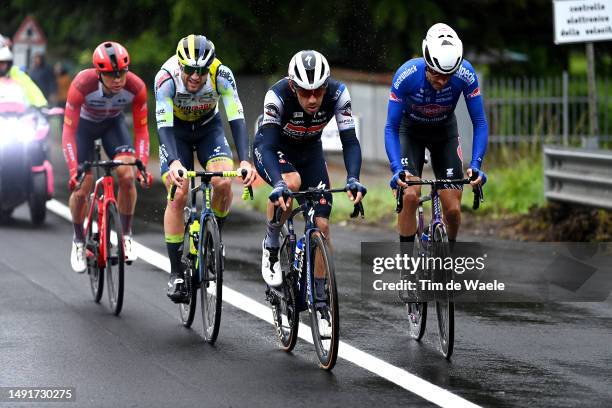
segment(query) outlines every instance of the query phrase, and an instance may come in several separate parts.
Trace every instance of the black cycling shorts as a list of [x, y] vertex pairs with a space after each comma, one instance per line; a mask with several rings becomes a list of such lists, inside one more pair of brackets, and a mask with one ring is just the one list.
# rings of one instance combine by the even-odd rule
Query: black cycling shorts
[[84, 161], [93, 161], [94, 145], [94, 141], [100, 138], [105, 152], [110, 159], [114, 159], [118, 155], [124, 153], [134, 154], [135, 150], [131, 139], [130, 134], [122, 114], [115, 117], [105, 119], [99, 122], [91, 121], [80, 117], [76, 135], [77, 153], [78, 164], [84, 163]]
[[[431, 163], [436, 179], [463, 179], [462, 153], [456, 120], [454, 116], [443, 124], [429, 125], [417, 124], [404, 117], [400, 127], [401, 162], [404, 169], [416, 176], [422, 176], [426, 148], [430, 151]], [[463, 189], [463, 185], [444, 185], [441, 189]]]
[[[201, 165], [205, 168], [210, 163], [217, 161], [228, 161], [233, 163], [233, 158], [231, 149], [225, 137], [221, 116], [218, 112], [211, 120], [203, 125], [179, 121], [175, 118], [173, 130], [174, 132], [178, 158], [183, 166], [189, 170], [194, 170], [194, 157], [193, 153], [195, 152]], [[162, 176], [170, 170], [166, 160], [160, 160], [160, 171]]]
[[[278, 156], [278, 160], [281, 168], [281, 173], [287, 173], [296, 172], [300, 175], [301, 181], [300, 191], [304, 191], [311, 187], [320, 188], [330, 188], [330, 182], [326, 163], [324, 157], [321, 142], [296, 145], [288, 144], [279, 148], [277, 152]], [[333, 201], [332, 194], [326, 193], [321, 196], [315, 206], [315, 217], [329, 218]], [[272, 182], [260, 159], [261, 155], [257, 153], [262, 140], [262, 135], [258, 132], [254, 143], [255, 159], [255, 166], [258, 173], [268, 184], [272, 186]], [[303, 202], [298, 198], [298, 202]]]

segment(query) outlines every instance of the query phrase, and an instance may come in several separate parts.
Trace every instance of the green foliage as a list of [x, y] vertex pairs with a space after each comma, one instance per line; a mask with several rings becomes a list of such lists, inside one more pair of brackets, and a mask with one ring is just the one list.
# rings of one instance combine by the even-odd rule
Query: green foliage
[[[506, 148], [504, 152], [497, 153], [497, 157], [487, 157], [488, 163], [496, 163], [495, 167], [486, 171], [488, 180], [484, 188], [485, 196], [485, 201], [477, 212], [497, 216], [505, 214], [527, 214], [530, 208], [542, 206], [545, 202], [543, 194], [543, 164], [541, 152], [531, 152], [525, 148], [520, 148], [515, 151]], [[471, 211], [473, 197], [470, 187], [466, 187], [462, 199], [462, 209]]]

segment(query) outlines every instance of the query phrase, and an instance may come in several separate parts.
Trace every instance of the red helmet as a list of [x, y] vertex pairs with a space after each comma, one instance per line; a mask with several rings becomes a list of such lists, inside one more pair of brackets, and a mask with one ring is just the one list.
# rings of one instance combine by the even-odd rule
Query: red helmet
[[97, 46], [93, 54], [93, 65], [98, 72], [105, 72], [122, 71], [128, 69], [130, 61], [129, 55], [126, 49], [120, 43], [108, 41], [109, 42], [104, 42]]

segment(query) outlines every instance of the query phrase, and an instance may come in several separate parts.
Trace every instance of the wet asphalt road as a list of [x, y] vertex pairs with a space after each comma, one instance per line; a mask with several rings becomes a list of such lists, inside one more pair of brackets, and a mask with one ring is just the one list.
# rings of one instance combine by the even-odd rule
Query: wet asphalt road
[[[179, 322], [177, 309], [163, 294], [168, 274], [141, 261], [127, 268], [125, 306], [119, 318], [112, 316], [106, 307], [106, 294], [100, 306], [92, 301], [87, 276], [74, 274], [69, 265], [71, 225], [51, 212], [44, 228], [31, 228], [25, 206], [16, 210], [14, 222], [0, 228], [0, 386], [76, 386], [77, 401], [64, 406], [204, 406], [208, 407], [299, 406], [429, 406], [427, 401], [341, 358], [331, 374], [317, 368], [313, 345], [300, 340], [292, 355], [278, 350], [272, 326], [230, 305], [225, 305], [219, 339], [214, 348], [204, 343], [198, 332], [202, 323], [198, 314], [193, 330], [184, 329]], [[333, 227], [333, 235], [340, 297], [341, 339], [347, 343], [481, 406], [604, 407], [612, 405], [612, 304], [606, 303], [494, 304], [458, 304], [455, 350], [451, 363], [443, 359], [437, 350], [437, 334], [431, 324], [421, 345], [407, 338], [405, 312], [397, 305], [361, 300], [359, 258], [360, 240], [379, 241], [395, 239], [392, 231], [362, 227], [351, 228]], [[227, 258], [225, 284], [263, 304], [264, 290], [258, 270], [263, 216], [245, 211], [234, 211], [224, 233]], [[158, 194], [142, 194], [135, 228], [139, 242], [165, 255], [161, 222], [163, 210]], [[0, 406], [26, 406], [13, 404], [0, 402]]]

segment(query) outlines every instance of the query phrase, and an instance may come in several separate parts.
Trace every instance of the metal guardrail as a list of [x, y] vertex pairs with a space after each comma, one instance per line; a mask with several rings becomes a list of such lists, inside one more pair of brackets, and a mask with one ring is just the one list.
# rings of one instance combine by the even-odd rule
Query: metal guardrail
[[606, 150], [591, 150], [554, 146], [544, 146], [543, 152], [544, 156], [544, 194], [546, 199], [553, 201], [558, 201], [612, 210], [612, 151]]

